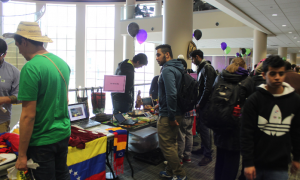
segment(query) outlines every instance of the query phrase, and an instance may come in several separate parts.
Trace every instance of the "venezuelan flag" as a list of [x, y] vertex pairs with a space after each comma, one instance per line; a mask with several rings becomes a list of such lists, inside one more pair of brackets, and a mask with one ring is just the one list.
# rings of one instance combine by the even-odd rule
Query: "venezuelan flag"
[[107, 137], [105, 136], [100, 138], [99, 138], [87, 143], [85, 149], [79, 149], [75, 147], [68, 147], [67, 166], [68, 164], [71, 180], [104, 180], [106, 179], [105, 175], [106, 175], [105, 169], [106, 171], [106, 155]]

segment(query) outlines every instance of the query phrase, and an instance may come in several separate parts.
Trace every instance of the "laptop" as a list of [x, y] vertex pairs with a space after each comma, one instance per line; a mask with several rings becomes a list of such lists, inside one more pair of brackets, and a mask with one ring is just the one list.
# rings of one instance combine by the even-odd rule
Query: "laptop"
[[120, 125], [133, 125], [137, 123], [137, 121], [130, 120], [126, 120], [122, 114], [120, 113], [114, 115], [115, 119], [119, 122]]
[[95, 126], [99, 125], [102, 123], [89, 119], [86, 106], [85, 103], [76, 103], [78, 104], [74, 104], [68, 105], [68, 111], [71, 122], [71, 125], [77, 125], [85, 129]]
[[143, 106], [147, 105], [151, 105], [153, 108], [153, 102], [152, 97], [144, 97], [143, 99], [142, 97]]

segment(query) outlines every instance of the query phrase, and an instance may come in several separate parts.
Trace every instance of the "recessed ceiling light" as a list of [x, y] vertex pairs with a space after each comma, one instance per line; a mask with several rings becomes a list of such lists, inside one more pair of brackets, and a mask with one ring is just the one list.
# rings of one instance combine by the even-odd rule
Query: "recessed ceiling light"
[[286, 25], [282, 25], [282, 27], [286, 27]]
[[297, 39], [296, 35], [294, 38], [295, 39]]
[[288, 32], [291, 34], [293, 32]]
[[272, 16], [277, 16], [277, 14], [272, 14]]

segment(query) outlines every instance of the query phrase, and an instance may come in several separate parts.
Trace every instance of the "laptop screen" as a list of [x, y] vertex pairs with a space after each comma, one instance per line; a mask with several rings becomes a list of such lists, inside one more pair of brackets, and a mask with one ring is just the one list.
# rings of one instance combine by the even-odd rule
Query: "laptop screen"
[[142, 101], [144, 106], [147, 105], [151, 105], [153, 108], [153, 104], [152, 97], [144, 97], [146, 98], [142, 98]]
[[121, 123], [126, 120], [122, 114], [120, 113], [116, 114], [114, 114], [115, 119], [120, 123]]
[[85, 119], [87, 118], [86, 114], [85, 110], [86, 112], [85, 104], [71, 104], [73, 105], [68, 105], [68, 111], [71, 122], [73, 121], [82, 120], [80, 119]]

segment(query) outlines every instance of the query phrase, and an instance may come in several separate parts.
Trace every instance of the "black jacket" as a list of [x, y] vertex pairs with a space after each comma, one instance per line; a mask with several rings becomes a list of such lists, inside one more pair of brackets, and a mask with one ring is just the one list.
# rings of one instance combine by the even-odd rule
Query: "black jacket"
[[[240, 124], [238, 124], [234, 130], [224, 130], [220, 129], [218, 130], [214, 130], [214, 142], [217, 147], [220, 148], [233, 151], [239, 151], [240, 149]], [[225, 81], [229, 83], [241, 83], [241, 87], [239, 91], [239, 100], [241, 108], [242, 108], [244, 104], [246, 99], [253, 91], [253, 80], [248, 76], [244, 76], [236, 74], [232, 74], [225, 70], [223, 70], [219, 76]], [[215, 86], [218, 82], [218, 78], [217, 77], [216, 79]]]
[[197, 79], [199, 82], [199, 98], [198, 103], [200, 107], [200, 109], [202, 109], [207, 101], [211, 92], [212, 92], [212, 88], [216, 77], [216, 72], [212, 65], [207, 62], [208, 61], [203, 60], [202, 61], [198, 67], [197, 72], [198, 77]]
[[253, 77], [252, 75], [252, 79], [254, 82], [254, 90], [255, 92], [256, 88], [262, 84], [266, 84], [266, 80], [264, 79], [263, 78], [261, 75], [254, 75]]
[[126, 82], [125, 89], [125, 93], [111, 93], [113, 100], [118, 101], [125, 101], [131, 104], [131, 106], [133, 105], [134, 97], [134, 68], [132, 64], [128, 63], [128, 60], [130, 59], [126, 59], [118, 64], [118, 66], [115, 72], [115, 75], [126, 75]]
[[293, 155], [293, 161], [299, 161], [300, 159], [300, 96], [294, 92], [294, 90], [288, 83], [283, 83], [284, 91], [282, 94], [273, 95], [265, 89], [265, 84], [261, 85], [260, 88], [247, 99], [242, 116], [241, 137], [241, 151], [245, 167], [255, 166], [257, 168], [275, 170], [288, 170], [288, 165], [291, 160], [291, 152]]
[[158, 80], [159, 76], [157, 76], [159, 75], [155, 76], [152, 80], [149, 92], [149, 94], [152, 94], [152, 99], [158, 99]]

